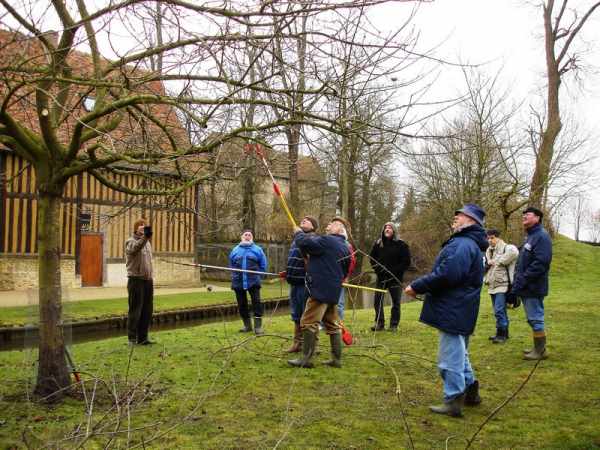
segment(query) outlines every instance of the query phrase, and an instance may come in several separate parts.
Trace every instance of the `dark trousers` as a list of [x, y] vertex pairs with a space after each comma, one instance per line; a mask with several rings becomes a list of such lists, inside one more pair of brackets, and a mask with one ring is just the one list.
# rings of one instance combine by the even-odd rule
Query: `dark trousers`
[[249, 293], [251, 298], [254, 317], [262, 317], [263, 313], [263, 306], [261, 302], [260, 295], [260, 286], [256, 285], [246, 290], [242, 289], [234, 289], [238, 306], [239, 312], [242, 319], [249, 319], [250, 317], [249, 311], [248, 307], [247, 292]]
[[128, 302], [129, 306], [128, 313], [128, 337], [130, 341], [135, 341], [139, 343], [146, 341], [148, 337], [148, 330], [151, 322], [153, 311], [153, 281], [135, 277], [129, 277], [127, 286], [128, 290]]
[[[400, 308], [401, 288], [396, 280], [382, 281], [378, 279], [376, 285], [377, 288], [382, 289], [387, 289], [391, 295], [392, 301], [390, 327], [396, 327], [399, 325], [401, 312]], [[382, 328], [385, 327], [384, 304], [384, 293], [376, 292], [374, 296], [374, 303], [376, 322], [377, 326]]]

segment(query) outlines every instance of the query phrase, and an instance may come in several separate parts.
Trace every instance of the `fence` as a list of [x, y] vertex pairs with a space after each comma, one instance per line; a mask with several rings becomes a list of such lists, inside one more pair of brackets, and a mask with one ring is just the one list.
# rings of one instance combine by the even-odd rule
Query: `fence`
[[[238, 243], [199, 243], [196, 248], [197, 263], [222, 266], [229, 266], [228, 256], [232, 249]], [[290, 244], [274, 243], [264, 243], [256, 242], [262, 248], [266, 255], [268, 263], [267, 272], [279, 272], [285, 270], [287, 265], [287, 258]], [[206, 275], [207, 278], [218, 280], [230, 280], [230, 273], [226, 271], [210, 270]]]

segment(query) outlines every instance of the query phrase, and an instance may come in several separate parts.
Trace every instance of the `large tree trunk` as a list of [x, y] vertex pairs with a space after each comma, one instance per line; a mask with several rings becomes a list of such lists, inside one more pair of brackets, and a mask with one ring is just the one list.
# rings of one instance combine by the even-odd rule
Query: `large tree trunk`
[[542, 207], [544, 193], [547, 188], [556, 139], [561, 131], [562, 125], [560, 118], [559, 93], [561, 78], [558, 64], [555, 53], [555, 37], [552, 28], [552, 8], [544, 8], [545, 44], [546, 66], [548, 82], [547, 91], [547, 125], [543, 131], [539, 148], [537, 153], [534, 173], [531, 181], [530, 188], [529, 202], [531, 206]]
[[66, 363], [64, 338], [62, 324], [60, 254], [61, 250], [59, 217], [61, 200], [59, 195], [40, 192], [38, 199], [38, 244], [39, 266], [39, 308], [40, 312], [39, 333], [40, 337], [39, 346], [39, 360], [37, 381], [34, 393], [43, 398], [54, 400], [61, 398], [66, 393], [66, 389], [70, 384], [70, 373]]
[[288, 142], [289, 173], [290, 208], [293, 214], [300, 215], [299, 185], [298, 184], [298, 166], [299, 152], [300, 130], [300, 125], [294, 125], [286, 128], [286, 134]]

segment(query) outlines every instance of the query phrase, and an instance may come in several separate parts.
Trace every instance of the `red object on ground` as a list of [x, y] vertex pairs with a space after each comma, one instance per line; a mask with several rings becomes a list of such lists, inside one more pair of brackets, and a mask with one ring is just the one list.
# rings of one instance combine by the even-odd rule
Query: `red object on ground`
[[348, 346], [352, 345], [353, 341], [353, 337], [351, 333], [342, 325], [342, 339], [344, 343]]

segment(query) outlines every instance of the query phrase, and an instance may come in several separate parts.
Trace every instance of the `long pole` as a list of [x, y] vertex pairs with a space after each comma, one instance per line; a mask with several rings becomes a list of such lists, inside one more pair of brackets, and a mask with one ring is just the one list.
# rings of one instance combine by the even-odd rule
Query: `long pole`
[[[235, 272], [241, 272], [255, 274], [259, 275], [276, 276], [280, 277], [283, 275], [280, 273], [274, 273], [268, 272], [256, 271], [245, 269], [240, 269], [221, 266], [209, 265], [205, 264], [189, 263], [184, 263], [172, 261], [164, 260], [162, 261], [168, 262], [174, 264], [194, 267], [228, 271]], [[386, 293], [387, 291], [383, 289], [376, 288], [365, 286], [355, 285], [346, 283], [342, 283], [342, 286], [347, 288], [364, 290], [376, 292]]]

